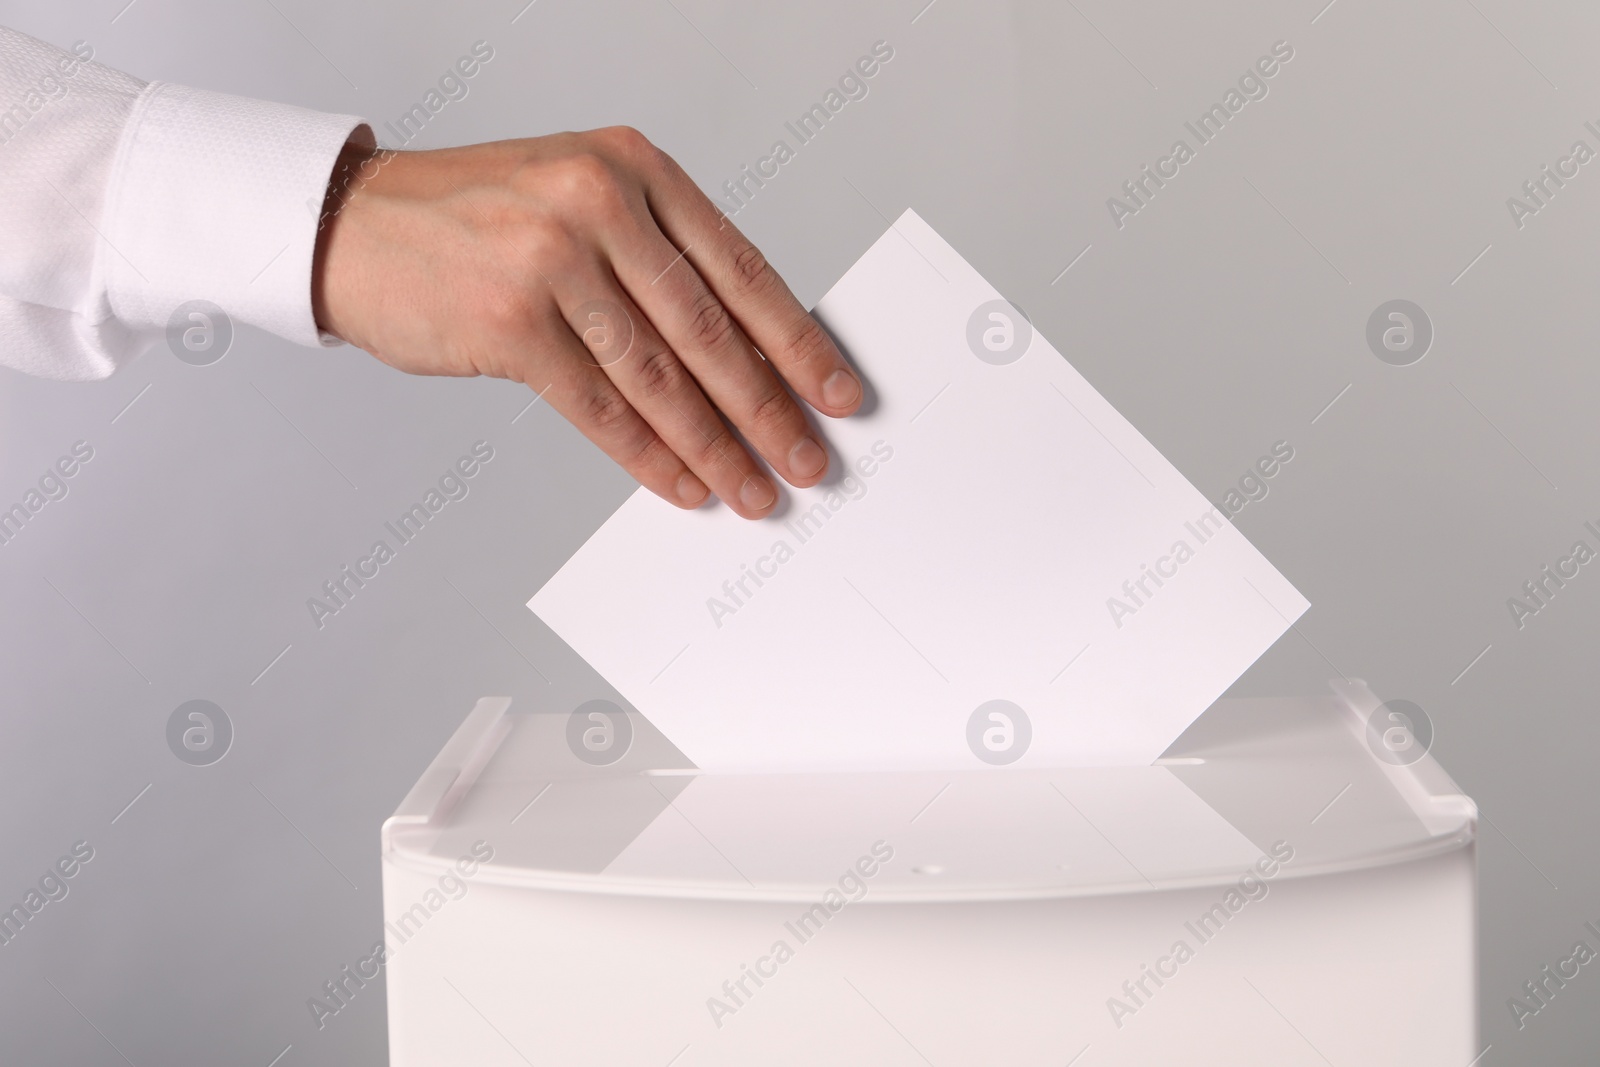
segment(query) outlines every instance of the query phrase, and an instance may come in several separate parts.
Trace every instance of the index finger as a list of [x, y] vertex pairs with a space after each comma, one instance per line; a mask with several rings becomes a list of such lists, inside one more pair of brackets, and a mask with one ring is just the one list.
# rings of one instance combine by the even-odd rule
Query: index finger
[[859, 409], [863, 394], [861, 382], [828, 335], [800, 303], [756, 246], [709, 200], [675, 162], [662, 153], [658, 175], [646, 187], [647, 202], [659, 226], [672, 242], [685, 250], [686, 257], [757, 348], [791, 387], [814, 408], [833, 417], [843, 417]]

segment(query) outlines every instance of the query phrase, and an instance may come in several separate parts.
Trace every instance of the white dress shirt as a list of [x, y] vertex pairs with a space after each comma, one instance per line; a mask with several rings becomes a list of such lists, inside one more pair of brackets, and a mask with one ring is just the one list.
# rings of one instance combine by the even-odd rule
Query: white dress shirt
[[318, 331], [311, 309], [311, 268], [320, 214], [333, 165], [346, 140], [372, 136], [360, 119], [159, 82], [146, 83], [92, 61], [92, 48], [81, 42], [70, 52], [0, 26], [0, 278], [0, 363], [33, 374], [68, 380], [102, 379], [164, 335], [178, 307], [195, 299], [213, 302], [231, 318], [306, 345], [338, 343]]

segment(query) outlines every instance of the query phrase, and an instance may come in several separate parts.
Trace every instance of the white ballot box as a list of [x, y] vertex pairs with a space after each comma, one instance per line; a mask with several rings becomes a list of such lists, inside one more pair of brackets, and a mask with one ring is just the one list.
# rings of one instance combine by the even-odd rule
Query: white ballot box
[[1338, 682], [1329, 698], [1220, 700], [1153, 767], [738, 775], [700, 773], [640, 716], [602, 700], [554, 713], [482, 699], [382, 829], [389, 1040], [394, 1067], [529, 1065], [937, 1065], [1341, 1064], [1464, 1067], [1476, 1057], [1475, 808], [1433, 760], [1404, 702], [1383, 705], [1358, 682]]

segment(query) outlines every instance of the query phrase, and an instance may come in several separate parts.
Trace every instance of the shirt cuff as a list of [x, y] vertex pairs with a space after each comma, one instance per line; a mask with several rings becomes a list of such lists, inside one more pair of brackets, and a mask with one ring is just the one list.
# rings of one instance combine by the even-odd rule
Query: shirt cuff
[[340, 343], [316, 327], [311, 304], [312, 263], [328, 183], [340, 149], [350, 140], [371, 142], [371, 132], [360, 119], [157, 81], [144, 90], [125, 129], [113, 168], [104, 219], [105, 245], [97, 264], [113, 314], [135, 330], [164, 330], [174, 312], [186, 302], [208, 299], [235, 321], [251, 324], [299, 344], [313, 346]]

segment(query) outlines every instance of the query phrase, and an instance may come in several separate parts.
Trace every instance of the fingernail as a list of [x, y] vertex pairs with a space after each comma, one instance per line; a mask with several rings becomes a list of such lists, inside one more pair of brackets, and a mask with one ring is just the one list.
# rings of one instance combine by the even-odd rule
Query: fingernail
[[861, 394], [860, 382], [850, 371], [841, 368], [828, 377], [822, 387], [822, 395], [825, 403], [834, 408], [846, 407], [853, 403]]
[[709, 492], [707, 486], [696, 476], [690, 472], [684, 472], [677, 481], [676, 492], [679, 500], [686, 505], [697, 505], [705, 499]]
[[770, 483], [764, 477], [750, 476], [743, 484], [740, 491], [740, 502], [750, 511], [761, 511], [775, 501], [776, 495]]
[[794, 477], [809, 478], [821, 472], [827, 464], [827, 456], [825, 450], [812, 438], [804, 437], [792, 448], [788, 459], [790, 472]]

